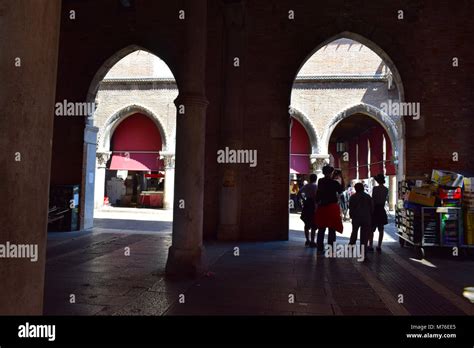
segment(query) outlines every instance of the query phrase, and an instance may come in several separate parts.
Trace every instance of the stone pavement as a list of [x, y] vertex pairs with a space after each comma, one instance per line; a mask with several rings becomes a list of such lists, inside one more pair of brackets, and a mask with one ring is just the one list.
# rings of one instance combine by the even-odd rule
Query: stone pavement
[[[73, 234], [61, 233], [50, 234], [47, 256], [44, 314], [49, 315], [474, 315], [474, 305], [461, 295], [465, 287], [474, 286], [474, 260], [437, 253], [427, 253], [426, 260], [418, 261], [412, 248], [401, 248], [396, 240], [392, 225], [386, 235], [383, 254], [369, 254], [369, 261], [362, 263], [350, 258], [318, 258], [314, 249], [305, 248], [301, 222], [296, 214], [290, 217], [290, 241], [266, 242], [206, 243], [206, 249], [211, 271], [194, 280], [172, 281], [163, 278], [168, 249], [171, 243], [170, 222], [170, 213], [149, 214], [130, 214], [124, 211], [103, 213], [92, 231]], [[347, 243], [350, 226], [346, 223], [344, 235], [338, 235], [338, 242]]]

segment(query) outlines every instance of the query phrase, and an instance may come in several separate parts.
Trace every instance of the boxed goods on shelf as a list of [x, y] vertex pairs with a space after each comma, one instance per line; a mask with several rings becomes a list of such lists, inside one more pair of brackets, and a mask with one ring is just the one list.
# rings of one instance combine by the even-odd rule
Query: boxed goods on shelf
[[465, 211], [464, 218], [464, 230], [465, 240], [464, 242], [468, 245], [474, 245], [474, 212]]
[[438, 185], [452, 187], [462, 187], [463, 185], [463, 181], [464, 177], [460, 174], [448, 171], [440, 170], [432, 170], [432, 172], [431, 181]]
[[464, 192], [463, 199], [463, 203], [466, 208], [473, 208], [470, 210], [474, 210], [474, 192]]
[[439, 191], [438, 194], [440, 199], [452, 199], [457, 200], [461, 199], [462, 195], [461, 187], [448, 189], [448, 188], [439, 187]]
[[441, 241], [442, 245], [451, 246], [455, 246], [459, 244], [459, 233], [462, 226], [461, 213], [461, 209], [447, 208], [438, 208], [437, 210], [440, 214], [440, 223]]
[[422, 219], [423, 241], [423, 245], [438, 245], [440, 240], [439, 227], [439, 220], [438, 216], [436, 212], [436, 208], [432, 208], [422, 207]]
[[414, 189], [408, 193], [408, 200], [409, 202], [425, 206], [435, 206], [436, 201], [436, 197], [434, 196], [429, 196]]
[[464, 180], [464, 191], [467, 192], [474, 192], [474, 177], [465, 177]]
[[474, 245], [474, 178], [470, 177], [468, 178], [464, 178], [464, 192], [463, 196], [464, 218], [464, 243], [468, 245]]

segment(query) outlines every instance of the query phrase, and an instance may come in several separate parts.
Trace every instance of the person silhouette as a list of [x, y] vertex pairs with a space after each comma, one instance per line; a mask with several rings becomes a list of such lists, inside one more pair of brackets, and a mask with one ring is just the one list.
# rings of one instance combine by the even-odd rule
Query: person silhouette
[[374, 233], [377, 228], [379, 232], [379, 237], [378, 241], [377, 252], [381, 253], [382, 249], [381, 250], [384, 233], [384, 227], [388, 222], [387, 215], [385, 209], [385, 203], [387, 202], [389, 193], [388, 188], [384, 186], [385, 181], [385, 177], [383, 174], [379, 174], [374, 177], [379, 186], [374, 187], [372, 191], [372, 198], [374, 206], [373, 214], [372, 219], [372, 227], [369, 236], [368, 251], [373, 251], [373, 245]]
[[[303, 207], [300, 219], [305, 223], [304, 230], [306, 239], [305, 246], [316, 247], [315, 238], [316, 228], [314, 222], [314, 215], [316, 208], [316, 201], [317, 183], [316, 185], [317, 178], [316, 174], [310, 174], [310, 182], [303, 186], [299, 192], [299, 194], [303, 199]], [[310, 230], [311, 232], [311, 240], [310, 237]]]
[[318, 180], [318, 189], [316, 195], [316, 199], [317, 207], [315, 215], [315, 224], [318, 229], [317, 242], [317, 247], [318, 255], [323, 256], [324, 254], [324, 238], [326, 229], [328, 229], [328, 244], [332, 245], [336, 240], [336, 231], [343, 233], [343, 227], [340, 210], [338, 202], [338, 197], [343, 191], [342, 185], [336, 180], [332, 179], [333, 167], [325, 165], [322, 170], [325, 177]]

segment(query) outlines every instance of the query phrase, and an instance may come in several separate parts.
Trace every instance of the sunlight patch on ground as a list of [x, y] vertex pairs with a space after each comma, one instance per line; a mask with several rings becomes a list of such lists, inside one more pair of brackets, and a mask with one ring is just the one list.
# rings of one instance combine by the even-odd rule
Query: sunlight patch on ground
[[410, 260], [421, 264], [432, 268], [437, 268], [437, 266], [433, 264], [429, 261], [425, 259], [421, 259], [420, 261], [420, 259], [410, 258]]
[[129, 220], [152, 221], [173, 221], [173, 210], [153, 209], [129, 208], [120, 208], [108, 207], [108, 208], [94, 211], [94, 218], [99, 219], [112, 219]]
[[[296, 231], [301, 231], [302, 233], [301, 237], [304, 239], [304, 223], [300, 218], [300, 214], [290, 214], [289, 229]], [[342, 234], [338, 233], [337, 236], [345, 237], [349, 239], [352, 231], [352, 226], [350, 222], [344, 222], [343, 224], [344, 230]], [[382, 241], [390, 243], [397, 242], [399, 241], [386, 232]], [[374, 241], [378, 241], [378, 230], [374, 234]]]
[[464, 289], [463, 296], [467, 298], [470, 302], [474, 303], [474, 287], [468, 287]]

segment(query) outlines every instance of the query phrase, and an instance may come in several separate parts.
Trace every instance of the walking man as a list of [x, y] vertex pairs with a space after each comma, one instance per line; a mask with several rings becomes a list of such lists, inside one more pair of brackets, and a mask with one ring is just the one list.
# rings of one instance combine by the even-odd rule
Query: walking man
[[366, 251], [369, 236], [372, 226], [371, 222], [373, 211], [373, 207], [372, 198], [365, 192], [363, 183], [357, 183], [355, 186], [356, 193], [350, 197], [349, 210], [352, 221], [352, 232], [349, 244], [354, 245], [356, 242], [359, 230], [360, 228], [360, 244]]
[[[316, 185], [317, 178], [316, 174], [310, 174], [310, 182], [304, 185], [299, 192], [299, 194], [303, 199], [303, 206], [301, 215], [300, 219], [305, 223], [304, 230], [306, 239], [305, 246], [316, 247], [315, 241], [315, 235], [316, 227], [314, 223], [314, 216], [316, 208], [316, 201], [315, 201], [317, 189], [317, 183]], [[310, 237], [310, 231], [311, 233], [311, 240]]]

